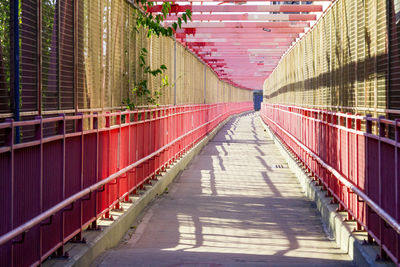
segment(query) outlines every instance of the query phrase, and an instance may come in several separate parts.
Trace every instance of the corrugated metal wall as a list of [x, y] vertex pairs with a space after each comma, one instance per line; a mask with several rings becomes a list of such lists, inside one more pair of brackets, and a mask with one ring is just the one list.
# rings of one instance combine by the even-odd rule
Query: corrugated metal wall
[[[149, 52], [147, 61], [154, 70], [164, 63], [168, 68], [167, 73], [170, 86], [164, 89], [158, 102], [162, 105], [173, 104], [217, 103], [225, 100], [234, 101], [251, 101], [251, 92], [235, 88], [231, 89], [245, 93], [237, 94], [237, 98], [217, 96], [216, 90], [222, 84], [214, 73], [185, 48], [178, 44], [171, 38], [146, 37], [144, 31], [136, 32], [134, 28], [135, 22], [135, 8], [125, 0], [45, 0], [39, 1], [21, 0], [20, 48], [20, 85], [22, 118], [29, 119], [40, 113], [46, 115], [64, 113], [101, 111], [122, 108], [122, 104], [134, 82], [145, 78], [139, 66], [139, 54], [141, 49], [146, 47]], [[10, 0], [0, 2], [0, 118], [12, 117], [13, 107], [12, 69], [11, 14]], [[161, 77], [146, 77], [153, 92], [161, 86]], [[145, 99], [136, 99], [136, 105], [147, 105]]]
[[[398, 109], [400, 105], [387, 97], [388, 53], [388, 36], [387, 11], [388, 3], [394, 1], [356, 0], [337, 0], [318, 22], [313, 29], [304, 36], [283, 58], [278, 66], [266, 80], [264, 84], [264, 98], [271, 103], [289, 104], [362, 114], [370, 113], [376, 116], [385, 112], [389, 108]], [[389, 90], [390, 96], [395, 92]]]

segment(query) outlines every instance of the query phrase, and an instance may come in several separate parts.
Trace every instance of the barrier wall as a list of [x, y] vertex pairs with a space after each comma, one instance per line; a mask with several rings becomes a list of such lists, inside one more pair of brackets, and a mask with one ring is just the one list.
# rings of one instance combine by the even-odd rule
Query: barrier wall
[[[277, 67], [264, 83], [264, 98], [269, 103], [291, 105], [354, 113], [380, 115], [388, 111], [387, 109], [396, 109], [400, 108], [398, 95], [400, 91], [397, 77], [400, 70], [396, 67], [399, 57], [398, 50], [398, 26], [395, 22], [395, 0], [376, 1], [372, 0], [336, 0], [332, 5], [313, 27], [282, 59]], [[400, 112], [393, 110], [392, 114]], [[388, 80], [388, 75], [392, 76]]]
[[[55, 252], [59, 255], [63, 255], [63, 245], [72, 239], [81, 240], [83, 230], [88, 227], [96, 229], [96, 219], [103, 217], [108, 218], [110, 208], [119, 208], [119, 203], [128, 199], [129, 194], [140, 188], [209, 133], [220, 123], [231, 115], [247, 111], [252, 109], [252, 102], [187, 105], [181, 105], [147, 110], [88, 115], [67, 116], [63, 115], [52, 118], [44, 118], [38, 117], [32, 121], [0, 123], [0, 129], [5, 129], [7, 133], [5, 146], [0, 147], [0, 209], [2, 213], [0, 220], [0, 266], [28, 266], [39, 263]], [[35, 127], [35, 140], [18, 144], [14, 143], [14, 132], [16, 127]], [[44, 129], [50, 125], [57, 128], [56, 134], [44, 137]], [[65, 129], [69, 121], [76, 125], [76, 130], [69, 133]], [[90, 120], [92, 127], [88, 129], [83, 128], [84, 120]], [[105, 127], [100, 127], [99, 123], [101, 119], [105, 120]]]
[[[368, 241], [375, 240], [381, 247], [381, 256], [388, 255], [398, 265], [400, 258], [400, 160], [399, 155], [400, 143], [400, 120], [393, 121], [382, 118], [376, 118], [304, 108], [297, 106], [262, 104], [262, 108], [260, 113], [263, 120], [283, 143], [302, 163], [313, 178], [328, 191], [328, 195], [332, 196], [334, 203], [339, 203], [339, 210], [348, 212], [348, 220], [357, 220], [357, 226], [354, 230], [365, 229], [368, 233]], [[379, 130], [379, 135], [372, 134], [372, 129], [375, 125]], [[366, 125], [366, 131], [361, 131], [361, 123]], [[394, 139], [389, 136], [389, 132], [394, 132]]]
[[[143, 71], [139, 65], [139, 56], [141, 48], [146, 48], [148, 52], [146, 61], [154, 70], [164, 64], [168, 67], [167, 73], [170, 86], [162, 90], [162, 97], [157, 101], [160, 105], [181, 104], [194, 104], [251, 101], [251, 92], [237, 88], [219, 80], [213, 71], [188, 50], [172, 38], [152, 36], [148, 39], [144, 30], [135, 31], [136, 9], [126, 0], [63, 0], [49, 1], [23, 0], [20, 6], [20, 17], [19, 32], [20, 52], [19, 85], [20, 89], [19, 108], [24, 119], [32, 119], [36, 115], [48, 115], [62, 113], [89, 112], [123, 109], [123, 103], [134, 83], [147, 78], [152, 92], [161, 85], [161, 77], [143, 77]], [[13, 1], [7, 0], [0, 3], [0, 13], [4, 19], [0, 19], [0, 118], [13, 117], [17, 104], [14, 100], [16, 75], [14, 65], [15, 47], [13, 41], [16, 33], [12, 26], [14, 16], [13, 11]], [[148, 105], [144, 99], [135, 99], [137, 105]]]

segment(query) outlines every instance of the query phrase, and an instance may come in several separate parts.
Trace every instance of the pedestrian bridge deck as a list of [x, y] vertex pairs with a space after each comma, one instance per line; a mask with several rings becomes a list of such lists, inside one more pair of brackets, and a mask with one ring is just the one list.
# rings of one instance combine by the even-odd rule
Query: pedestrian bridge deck
[[318, 213], [311, 202], [301, 193], [301, 187], [293, 173], [289, 169], [273, 141], [265, 134], [256, 113], [239, 116], [229, 121], [177, 179], [168, 192], [154, 202], [144, 215], [135, 232], [127, 237], [119, 246], [104, 253], [93, 265], [104, 266], [125, 266], [134, 264], [138, 266], [182, 266], [285, 265], [351, 266], [352, 262], [347, 254], [336, 247], [335, 242], [329, 239], [325, 232]]

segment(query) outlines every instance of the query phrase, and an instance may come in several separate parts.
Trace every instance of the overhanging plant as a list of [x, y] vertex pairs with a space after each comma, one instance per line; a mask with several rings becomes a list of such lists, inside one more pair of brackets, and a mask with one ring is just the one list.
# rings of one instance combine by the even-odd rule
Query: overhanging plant
[[[148, 52], [146, 48], [141, 48], [139, 56], [139, 65], [142, 70], [144, 78], [140, 79], [132, 84], [129, 90], [129, 94], [127, 98], [125, 98], [123, 103], [130, 109], [135, 109], [136, 105], [136, 100], [139, 98], [144, 98], [148, 105], [158, 105], [158, 101], [164, 89], [172, 85], [169, 82], [169, 78], [165, 73], [167, 69], [166, 65], [162, 64], [156, 69], [151, 69], [146, 60]], [[154, 6], [154, 2], [149, 2], [146, 0], [135, 0], [137, 7], [135, 14], [136, 23], [134, 28], [138, 33], [140, 28], [143, 28], [146, 32], [146, 37], [149, 38], [154, 35], [158, 37], [163, 36], [173, 36], [174, 32], [190, 19], [191, 21], [192, 14], [190, 9], [188, 9], [178, 17], [176, 22], [174, 22], [169, 26], [163, 26], [162, 23], [171, 12], [172, 2], [163, 2], [161, 8], [161, 13], [153, 15], [152, 13], [147, 12], [150, 8]], [[148, 84], [148, 77], [161, 77], [161, 84], [159, 88], [154, 89], [153, 94], [151, 91]]]

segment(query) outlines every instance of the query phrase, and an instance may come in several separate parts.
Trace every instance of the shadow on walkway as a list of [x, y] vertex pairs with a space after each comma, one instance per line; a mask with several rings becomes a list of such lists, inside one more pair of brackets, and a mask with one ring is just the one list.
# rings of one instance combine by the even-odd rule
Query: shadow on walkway
[[102, 266], [278, 266], [351, 266], [350, 258], [335, 246], [326, 236], [318, 214], [312, 203], [304, 197], [296, 178], [287, 168], [274, 168], [275, 165], [286, 163], [273, 143], [265, 134], [259, 124], [256, 114], [247, 114], [231, 120], [202, 151], [176, 181], [169, 192], [156, 201], [146, 214], [134, 235], [116, 248], [106, 252], [95, 264]]

